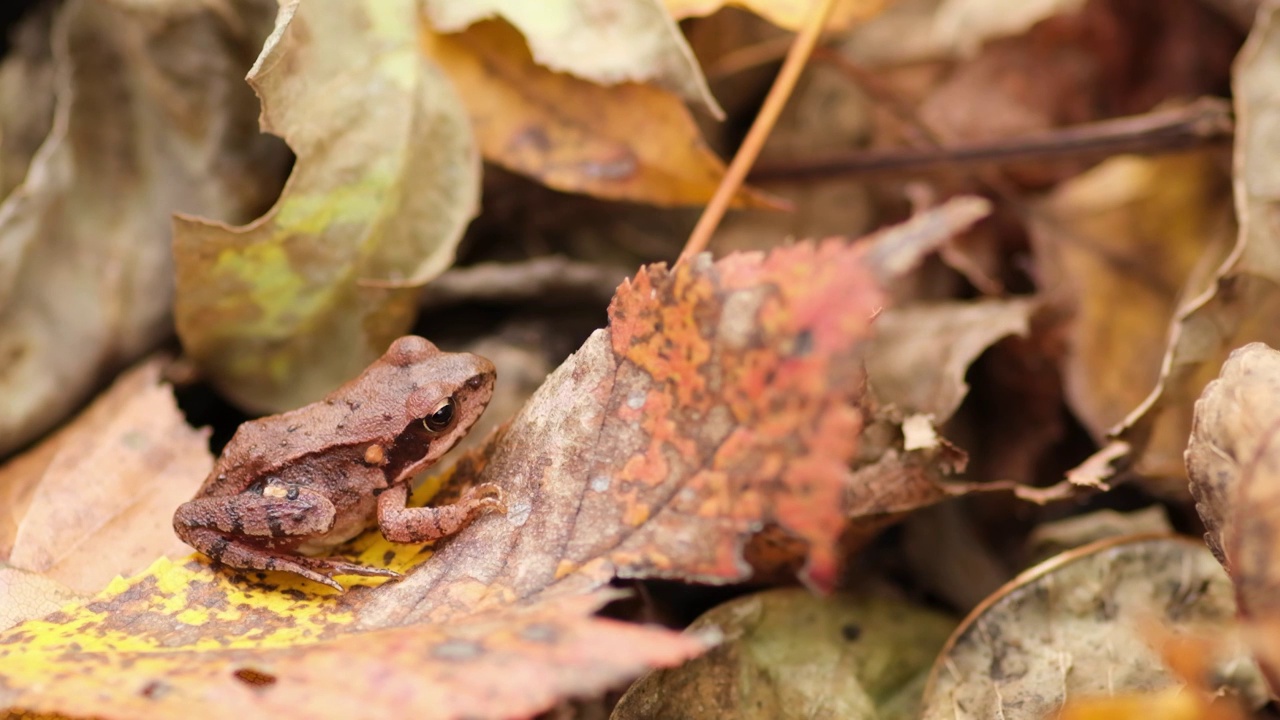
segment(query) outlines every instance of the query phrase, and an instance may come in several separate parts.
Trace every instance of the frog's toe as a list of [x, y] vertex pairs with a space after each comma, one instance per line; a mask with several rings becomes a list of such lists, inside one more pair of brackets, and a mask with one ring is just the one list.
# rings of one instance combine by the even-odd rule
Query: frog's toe
[[389, 569], [358, 564], [330, 558], [326, 563], [328, 571], [336, 575], [353, 575], [373, 577], [381, 577], [398, 578], [402, 577], [401, 573]]

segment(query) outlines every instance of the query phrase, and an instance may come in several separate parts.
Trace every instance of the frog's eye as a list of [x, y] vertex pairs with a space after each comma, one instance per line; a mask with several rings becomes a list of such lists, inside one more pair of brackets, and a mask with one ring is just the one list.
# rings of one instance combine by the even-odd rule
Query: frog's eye
[[454, 416], [454, 403], [452, 397], [444, 401], [429, 415], [423, 419], [423, 423], [426, 428], [433, 432], [440, 432], [446, 429], [450, 424]]

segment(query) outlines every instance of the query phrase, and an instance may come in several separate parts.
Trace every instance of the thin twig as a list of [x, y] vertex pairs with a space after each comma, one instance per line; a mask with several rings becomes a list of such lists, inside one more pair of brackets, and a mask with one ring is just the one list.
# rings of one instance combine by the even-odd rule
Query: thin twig
[[425, 286], [420, 299], [420, 308], [433, 308], [464, 303], [519, 304], [538, 303], [555, 305], [584, 300], [601, 304], [607, 303], [628, 273], [622, 268], [571, 260], [560, 256], [546, 256], [513, 263], [487, 263], [450, 269]]
[[1214, 98], [1203, 98], [1184, 107], [1074, 126], [997, 142], [925, 149], [914, 148], [846, 153], [829, 153], [820, 158], [779, 163], [758, 167], [749, 177], [754, 182], [811, 180], [895, 172], [921, 173], [959, 164], [973, 165], [1106, 156], [1124, 153], [1151, 153], [1176, 151], [1227, 140], [1232, 136], [1233, 124], [1229, 108], [1224, 101]]
[[835, 0], [817, 0], [806, 25], [797, 36], [759, 112], [715, 193], [692, 232], [678, 261], [683, 261], [704, 250], [727, 209], [729, 203], [741, 186], [789, 98], [808, 59], [820, 37]]

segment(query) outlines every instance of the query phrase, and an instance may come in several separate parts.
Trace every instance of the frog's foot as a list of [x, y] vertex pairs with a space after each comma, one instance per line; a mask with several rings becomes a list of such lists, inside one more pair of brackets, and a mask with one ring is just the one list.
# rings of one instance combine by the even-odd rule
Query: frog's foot
[[354, 575], [398, 578], [400, 574], [392, 570], [356, 564], [339, 558], [323, 557], [311, 557], [275, 552], [246, 542], [236, 542], [215, 530], [201, 528], [188, 531], [185, 540], [198, 550], [209, 556], [218, 564], [244, 570], [260, 570], [289, 572], [345, 593], [345, 588], [333, 579], [333, 575]]
[[485, 483], [471, 488], [456, 501], [448, 505], [410, 508], [405, 507], [409, 488], [405, 485], [393, 486], [378, 496], [378, 523], [384, 537], [391, 542], [408, 543], [419, 543], [454, 535], [481, 515], [496, 512], [505, 514], [507, 510], [501, 489], [493, 483]]

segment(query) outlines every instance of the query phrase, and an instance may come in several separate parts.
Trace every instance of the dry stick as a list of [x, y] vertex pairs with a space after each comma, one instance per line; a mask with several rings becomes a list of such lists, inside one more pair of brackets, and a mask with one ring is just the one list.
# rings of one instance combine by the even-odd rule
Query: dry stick
[[711, 200], [694, 228], [678, 261], [683, 261], [703, 251], [762, 148], [792, 92], [805, 65], [820, 37], [835, 0], [818, 0], [806, 25], [797, 36], [758, 114]]
[[893, 172], [925, 172], [941, 167], [953, 168], [958, 165], [1023, 162], [1027, 161], [1140, 152], [1151, 153], [1181, 150], [1231, 138], [1232, 131], [1231, 113], [1225, 102], [1211, 98], [1203, 98], [1184, 107], [1084, 124], [988, 144], [833, 154], [810, 160], [800, 160], [758, 167], [751, 175], [753, 182], [812, 180]]

